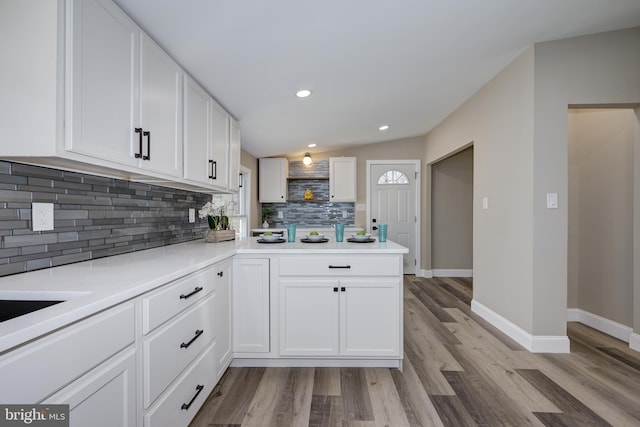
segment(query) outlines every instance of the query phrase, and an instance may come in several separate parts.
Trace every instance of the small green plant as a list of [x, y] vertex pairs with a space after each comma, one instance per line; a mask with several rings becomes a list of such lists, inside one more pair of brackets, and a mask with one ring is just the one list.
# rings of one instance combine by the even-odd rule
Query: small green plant
[[268, 220], [269, 219], [273, 216], [273, 212], [271, 208], [267, 207], [264, 207], [262, 210], [262, 218], [263, 222]]

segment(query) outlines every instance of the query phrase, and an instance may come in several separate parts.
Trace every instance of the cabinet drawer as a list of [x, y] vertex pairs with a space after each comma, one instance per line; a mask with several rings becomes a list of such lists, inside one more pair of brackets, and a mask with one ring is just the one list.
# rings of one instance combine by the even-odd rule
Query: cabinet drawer
[[193, 418], [215, 386], [216, 376], [216, 371], [214, 351], [215, 344], [212, 344], [186, 371], [183, 375], [154, 406], [144, 415], [144, 427], [170, 426], [175, 427], [186, 427]]
[[349, 255], [345, 256], [335, 255], [329, 256], [282, 256], [280, 259], [280, 276], [396, 276], [401, 274], [402, 257], [395, 255], [382, 255], [378, 256], [364, 255], [360, 256], [356, 255]]
[[134, 303], [126, 303], [89, 318], [6, 354], [0, 360], [0, 402], [5, 404], [18, 403], [37, 403], [98, 365], [134, 342], [135, 332]]
[[214, 281], [216, 272], [213, 267], [198, 272], [172, 283], [153, 293], [143, 298], [143, 333], [147, 334], [155, 328], [168, 320], [184, 309], [189, 307], [201, 300], [206, 296], [211, 293], [215, 285]]
[[215, 296], [210, 295], [195, 306], [160, 328], [144, 340], [143, 354], [144, 358], [144, 404], [146, 409], [184, 369], [214, 338], [214, 323], [213, 319]]

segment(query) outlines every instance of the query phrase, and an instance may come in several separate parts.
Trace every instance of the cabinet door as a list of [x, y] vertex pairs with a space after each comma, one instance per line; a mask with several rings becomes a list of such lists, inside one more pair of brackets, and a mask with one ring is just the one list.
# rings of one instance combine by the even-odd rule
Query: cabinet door
[[211, 125], [212, 139], [210, 147], [209, 162], [212, 162], [212, 174], [210, 178], [212, 184], [221, 189], [227, 189], [228, 185], [228, 176], [229, 172], [228, 168], [229, 154], [229, 116], [226, 111], [214, 102], [212, 102], [211, 115]]
[[269, 259], [251, 259], [235, 258], [233, 262], [233, 288], [232, 292], [233, 310], [233, 352], [266, 353], [270, 352], [270, 314]]
[[340, 293], [340, 341], [341, 355], [350, 356], [401, 356], [401, 335], [400, 324], [401, 308], [400, 291], [401, 287], [398, 279], [353, 279], [351, 280], [340, 280], [340, 287], [345, 290]]
[[[145, 133], [143, 137], [141, 167], [150, 170], [174, 177], [182, 177], [182, 71], [178, 64], [174, 61], [146, 35], [142, 35], [141, 46], [140, 99], [140, 126]], [[138, 144], [139, 151], [139, 135], [132, 131]]]
[[67, 59], [67, 66], [70, 71], [67, 86], [67, 111], [71, 113], [67, 125], [65, 148], [70, 151], [127, 165], [137, 165], [138, 161], [134, 156], [134, 128], [138, 120], [136, 90], [139, 62], [139, 28], [110, 1], [94, 0], [75, 0], [70, 3], [69, 15], [71, 19], [68, 26], [70, 37]]
[[330, 202], [356, 202], [356, 157], [338, 157], [336, 158], [330, 158]]
[[209, 177], [210, 171], [208, 159], [208, 153], [210, 142], [210, 106], [211, 98], [207, 92], [202, 88], [190, 77], [185, 75], [184, 84], [184, 137], [183, 141], [184, 145], [184, 177], [189, 180], [204, 184], [209, 184]]
[[338, 280], [281, 279], [280, 284], [280, 356], [330, 356], [339, 354], [339, 302], [340, 290]]
[[217, 375], [218, 380], [222, 376], [232, 359], [231, 310], [231, 290], [232, 268], [232, 261], [228, 260], [216, 265], [214, 269], [216, 273], [215, 280], [215, 307], [214, 316], [215, 338], [216, 343], [215, 348]]
[[55, 394], [45, 400], [43, 404], [70, 404], [69, 425], [73, 427], [82, 427], [86, 426], [99, 427], [111, 427], [115, 426], [130, 427], [136, 427], [137, 407], [135, 350], [129, 349], [111, 359]]
[[241, 148], [240, 129], [237, 122], [230, 118], [230, 142], [229, 165], [229, 191], [239, 191], [240, 181], [240, 166]]
[[263, 203], [267, 202], [278, 203], [287, 201], [287, 186], [288, 164], [287, 159], [283, 158], [261, 158], [259, 161], [259, 202]]

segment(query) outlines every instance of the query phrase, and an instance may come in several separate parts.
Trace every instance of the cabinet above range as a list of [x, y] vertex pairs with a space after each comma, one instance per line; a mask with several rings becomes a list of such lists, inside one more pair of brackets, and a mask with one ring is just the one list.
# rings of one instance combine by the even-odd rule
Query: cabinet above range
[[[310, 171], [298, 170], [290, 166], [287, 158], [259, 158], [259, 203], [281, 203], [298, 201], [313, 202], [356, 202], [356, 157], [330, 157], [328, 163], [328, 171], [326, 165], [327, 161], [319, 161], [324, 163], [324, 169], [320, 167]], [[326, 196], [305, 201], [304, 197], [288, 198], [286, 194], [291, 193], [291, 186], [298, 186], [305, 181], [312, 182], [322, 187], [326, 186], [322, 192]], [[291, 162], [295, 165], [300, 162]]]

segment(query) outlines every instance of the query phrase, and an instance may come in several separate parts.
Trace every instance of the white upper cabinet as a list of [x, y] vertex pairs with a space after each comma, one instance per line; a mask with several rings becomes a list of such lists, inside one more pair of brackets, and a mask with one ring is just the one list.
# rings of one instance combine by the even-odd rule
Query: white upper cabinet
[[229, 177], [228, 163], [229, 155], [229, 128], [230, 116], [225, 110], [213, 101], [211, 111], [211, 130], [212, 138], [208, 160], [210, 165], [211, 173], [209, 177], [213, 185], [224, 190], [228, 189]]
[[71, 2], [68, 15], [71, 19], [69, 39], [71, 46], [68, 56], [70, 74], [68, 79], [71, 132], [66, 135], [66, 150], [174, 177], [182, 176], [182, 69], [110, 1], [92, 0], [76, 0]]
[[7, 114], [0, 115], [0, 128], [9, 144], [0, 145], [0, 156], [30, 163], [171, 186], [223, 191], [237, 191], [239, 184], [240, 130], [233, 118], [184, 72], [181, 67], [146, 34], [111, 0], [57, 0], [32, 8], [28, 2], [0, 2], [0, 26], [7, 37], [0, 38], [0, 49], [3, 53], [3, 65], [0, 69], [0, 109]]
[[211, 170], [208, 157], [209, 147], [211, 143], [210, 130], [211, 117], [210, 119], [211, 96], [192, 79], [185, 75], [184, 91], [184, 178], [201, 184], [210, 185], [210, 180]]
[[330, 202], [356, 202], [356, 157], [330, 157], [330, 175], [329, 179], [330, 193]]
[[223, 108], [217, 104], [211, 96], [189, 76], [185, 74], [184, 88], [184, 179], [189, 182], [197, 183], [214, 190], [227, 191], [237, 191], [239, 184], [238, 178], [240, 159], [240, 149], [239, 128], [237, 124]]
[[287, 201], [287, 188], [288, 166], [288, 162], [286, 158], [261, 158], [259, 161], [259, 202], [283, 203]]
[[140, 32], [133, 22], [110, 2], [89, 1], [73, 1], [69, 6], [68, 15], [71, 19], [68, 36], [70, 47], [67, 57], [67, 67], [71, 71], [67, 79], [69, 124], [65, 147], [69, 151], [123, 164], [135, 166], [140, 162], [134, 155], [134, 130], [139, 120], [137, 112], [136, 88], [139, 74], [139, 53]]
[[172, 59], [156, 44], [147, 36], [143, 34], [141, 40], [140, 104], [140, 116], [138, 128], [142, 128], [143, 136], [143, 144], [140, 150], [139, 135], [134, 132], [134, 136], [138, 138], [138, 152], [142, 154], [140, 165], [144, 169], [148, 169], [175, 177], [182, 177], [182, 158], [183, 154], [182, 139], [182, 86], [183, 72], [179, 65]]
[[240, 128], [238, 124], [234, 119], [230, 119], [230, 140], [229, 163], [229, 191], [239, 191], [240, 185], [240, 170], [241, 148], [241, 141]]

